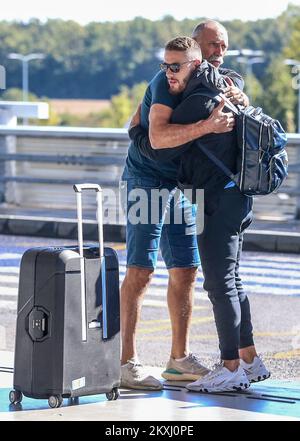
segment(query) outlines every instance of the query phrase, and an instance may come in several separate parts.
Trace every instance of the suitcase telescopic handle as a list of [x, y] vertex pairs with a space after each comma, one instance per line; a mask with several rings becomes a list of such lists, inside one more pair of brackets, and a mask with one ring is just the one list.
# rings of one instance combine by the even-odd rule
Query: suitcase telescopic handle
[[83, 251], [83, 230], [82, 207], [82, 190], [92, 190], [96, 191], [97, 209], [98, 239], [99, 237], [99, 254], [101, 261], [101, 277], [102, 285], [103, 327], [103, 339], [107, 338], [107, 310], [106, 287], [106, 275], [104, 253], [103, 230], [103, 219], [102, 196], [102, 189], [98, 184], [87, 183], [83, 184], [76, 184], [72, 186], [76, 194], [77, 204], [78, 235], [80, 261], [81, 279], [81, 296], [82, 318], [82, 340], [87, 341], [87, 328], [86, 305], [85, 280], [85, 269]]
[[77, 193], [81, 193], [83, 189], [84, 190], [94, 190], [97, 192], [101, 192], [101, 187], [97, 184], [86, 183], [84, 184], [75, 184], [73, 187], [75, 192]]
[[82, 190], [92, 190], [96, 191], [97, 209], [98, 236], [99, 244], [99, 254], [102, 258], [104, 254], [103, 235], [103, 218], [102, 195], [102, 189], [99, 184], [88, 183], [83, 184], [76, 184], [72, 186], [76, 194], [77, 202], [77, 211], [78, 231], [79, 253], [82, 258], [83, 256], [83, 229], [82, 206]]

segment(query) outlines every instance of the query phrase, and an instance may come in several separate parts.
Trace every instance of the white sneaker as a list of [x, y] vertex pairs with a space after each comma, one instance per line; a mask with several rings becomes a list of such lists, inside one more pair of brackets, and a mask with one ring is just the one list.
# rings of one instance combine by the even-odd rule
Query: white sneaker
[[179, 361], [171, 357], [170, 358], [167, 364], [166, 369], [162, 374], [162, 377], [167, 380], [178, 381], [189, 381], [196, 380], [203, 377], [211, 371], [201, 364], [199, 359], [191, 353], [183, 360]]
[[251, 383], [263, 381], [270, 377], [271, 374], [269, 370], [267, 369], [262, 360], [259, 356], [255, 356], [253, 362], [249, 364], [245, 362], [242, 360], [240, 360], [240, 365], [244, 370], [248, 379]]
[[132, 359], [127, 361], [127, 363], [121, 366], [121, 387], [132, 389], [155, 390], [163, 390], [163, 385], [159, 380], [152, 376], [147, 374], [147, 373], [141, 364]]
[[192, 383], [187, 384], [186, 387], [189, 390], [193, 391], [210, 393], [217, 392], [240, 391], [249, 388], [250, 384], [244, 371], [240, 365], [236, 371], [232, 372], [225, 367], [223, 363], [221, 363], [212, 371], [204, 377]]

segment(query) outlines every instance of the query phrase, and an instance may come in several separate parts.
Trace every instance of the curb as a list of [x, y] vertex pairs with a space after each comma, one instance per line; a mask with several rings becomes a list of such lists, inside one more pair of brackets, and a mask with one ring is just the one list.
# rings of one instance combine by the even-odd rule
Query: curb
[[[16, 216], [0, 216], [0, 234], [45, 237], [63, 239], [72, 239], [77, 240], [77, 224], [76, 220], [58, 219], [60, 218], [39, 218]], [[244, 236], [244, 244], [243, 249], [247, 251], [279, 252], [286, 253], [300, 253], [300, 233], [293, 232], [268, 230], [248, 229]], [[104, 224], [104, 240], [107, 242], [125, 242], [126, 232], [126, 227], [123, 225], [110, 225]], [[96, 222], [91, 220], [86, 220], [83, 224], [84, 239], [94, 241], [98, 241], [98, 230]]]
[[300, 233], [280, 231], [264, 230], [254, 230], [248, 229], [244, 236], [243, 250], [250, 251], [276, 252], [287, 253], [300, 253]]

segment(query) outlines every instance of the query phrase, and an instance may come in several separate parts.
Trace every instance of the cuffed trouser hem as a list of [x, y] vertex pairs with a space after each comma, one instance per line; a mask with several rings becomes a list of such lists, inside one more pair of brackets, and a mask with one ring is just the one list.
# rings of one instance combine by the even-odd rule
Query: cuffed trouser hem
[[253, 339], [250, 339], [247, 341], [240, 342], [240, 344], [239, 348], [242, 349], [252, 346], [256, 345], [255, 344]]
[[224, 360], [234, 360], [239, 359], [239, 354], [238, 350], [235, 349], [233, 350], [222, 351], [221, 349], [221, 359]]
[[[224, 360], [232, 360], [239, 359], [239, 351], [236, 349], [226, 350], [222, 350], [221, 348], [221, 359]], [[252, 338], [246, 341], [245, 339], [244, 341], [240, 343], [239, 348], [239, 349], [243, 349], [251, 346], [255, 346], [254, 341]]]
[[195, 269], [199, 268], [200, 265], [198, 264], [182, 265], [176, 265], [176, 264], [171, 266], [167, 266], [168, 271], [170, 269], [188, 269], [195, 268]]
[[143, 265], [132, 263], [126, 265], [126, 268], [135, 268], [146, 269], [154, 271], [157, 268], [150, 265], [148, 267], [147, 265]]

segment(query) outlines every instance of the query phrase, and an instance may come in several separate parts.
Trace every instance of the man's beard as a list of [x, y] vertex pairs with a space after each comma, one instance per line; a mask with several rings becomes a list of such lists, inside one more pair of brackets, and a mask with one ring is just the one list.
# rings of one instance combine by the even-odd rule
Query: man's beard
[[181, 84], [180, 85], [179, 89], [175, 90], [173, 90], [170, 86], [169, 89], [169, 93], [172, 95], [177, 95], [183, 92], [186, 87], [187, 84], [190, 78], [190, 74], [189, 76], [183, 79]]
[[223, 57], [214, 56], [214, 55], [210, 57], [206, 60], [210, 63], [213, 64], [214, 61], [216, 61], [220, 63], [220, 65], [222, 65], [224, 61], [223, 58]]

